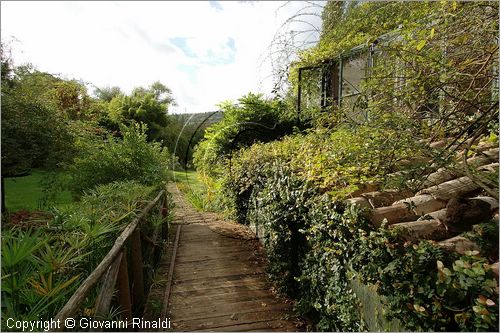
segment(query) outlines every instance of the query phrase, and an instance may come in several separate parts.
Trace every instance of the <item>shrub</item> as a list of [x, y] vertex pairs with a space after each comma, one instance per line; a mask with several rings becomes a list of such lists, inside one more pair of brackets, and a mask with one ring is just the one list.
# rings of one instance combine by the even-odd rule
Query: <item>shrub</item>
[[285, 112], [284, 104], [278, 100], [269, 100], [265, 99], [260, 95], [250, 93], [238, 100], [238, 104], [228, 101], [220, 104], [223, 114], [223, 120], [208, 128], [205, 133], [204, 140], [196, 147], [194, 155], [194, 162], [198, 170], [205, 172], [210, 175], [221, 175], [223, 171], [220, 168], [219, 162], [221, 158], [228, 158], [233, 153], [241, 148], [250, 146], [255, 143], [260, 142], [267, 142], [275, 140], [293, 131], [294, 122]]
[[489, 267], [487, 260], [478, 253], [470, 252], [462, 256], [455, 253], [448, 253], [428, 241], [412, 244], [399, 237], [397, 231], [389, 230], [371, 231], [360, 239], [359, 246], [352, 261], [353, 268], [357, 271], [362, 282], [375, 285], [379, 294], [385, 296], [388, 319], [399, 318], [407, 330], [442, 331], [498, 331], [498, 285], [493, 272]]
[[361, 210], [343, 203], [347, 195], [364, 184], [382, 182], [385, 174], [398, 170], [397, 161], [421, 155], [421, 150], [408, 133], [399, 133], [392, 129], [340, 126], [335, 130], [317, 129], [307, 134], [288, 136], [279, 141], [256, 144], [237, 153], [229, 160], [222, 160], [218, 163], [225, 172], [220, 181], [225, 204], [239, 222], [258, 226], [263, 235], [268, 259], [268, 273], [280, 292], [297, 299], [296, 309], [312, 321], [315, 330], [339, 330], [358, 331], [366, 328], [360, 309], [360, 305], [351, 285], [353, 278], [376, 286], [378, 294], [382, 296], [387, 319], [399, 319], [408, 330], [496, 330], [498, 326], [496, 311], [498, 293], [493, 284], [491, 269], [486, 266], [485, 258], [473, 257], [461, 259], [451, 254], [447, 254], [427, 241], [408, 245], [398, 235], [375, 230]]
[[75, 193], [80, 194], [101, 184], [106, 184], [117, 181], [133, 180], [146, 185], [157, 185], [166, 180], [169, 158], [169, 153], [157, 143], [147, 143], [145, 131], [147, 130], [145, 125], [134, 124], [129, 127], [122, 127], [123, 139], [118, 139], [111, 136], [104, 142], [86, 147], [70, 168], [71, 180], [70, 187]]
[[[135, 182], [128, 181], [101, 185], [82, 196], [80, 201], [55, 212], [50, 220], [37, 223], [36, 232], [31, 224], [4, 224], [2, 231], [2, 303], [2, 326], [6, 327], [5, 319], [12, 318], [19, 320], [46, 320], [54, 317], [81, 282], [95, 268], [112, 246], [118, 234], [130, 221], [138, 210], [143, 208], [145, 201], [151, 199], [152, 194], [156, 194], [155, 187], [148, 187]], [[96, 296], [94, 292], [84, 303], [92, 306]]]

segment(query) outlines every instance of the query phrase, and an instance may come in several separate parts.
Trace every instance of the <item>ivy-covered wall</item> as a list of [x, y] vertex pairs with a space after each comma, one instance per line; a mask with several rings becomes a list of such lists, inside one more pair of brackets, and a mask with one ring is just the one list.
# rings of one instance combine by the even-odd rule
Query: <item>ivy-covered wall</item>
[[263, 235], [269, 263], [269, 276], [278, 287], [279, 291], [297, 300], [296, 309], [314, 325], [313, 329], [322, 331], [397, 330], [451, 331], [498, 330], [498, 288], [496, 279], [485, 258], [479, 253], [470, 253], [462, 256], [445, 251], [429, 241], [410, 242], [401, 237], [396, 230], [376, 229], [368, 220], [364, 211], [318, 189], [312, 181], [303, 179], [290, 167], [290, 163], [277, 154], [274, 159], [259, 158], [252, 154], [252, 160], [245, 160], [246, 154], [242, 152], [240, 159], [232, 162], [245, 165], [245, 183], [235, 189], [234, 198], [248, 203], [235, 207], [242, 222], [257, 226]]
[[358, 278], [353, 277], [350, 281], [350, 286], [359, 300], [359, 311], [361, 319], [366, 325], [368, 331], [375, 332], [381, 331], [398, 332], [406, 331], [404, 327], [398, 319], [388, 320], [385, 316], [385, 312], [387, 311], [384, 306], [385, 299], [376, 292], [376, 287], [372, 285], [366, 285], [360, 282]]

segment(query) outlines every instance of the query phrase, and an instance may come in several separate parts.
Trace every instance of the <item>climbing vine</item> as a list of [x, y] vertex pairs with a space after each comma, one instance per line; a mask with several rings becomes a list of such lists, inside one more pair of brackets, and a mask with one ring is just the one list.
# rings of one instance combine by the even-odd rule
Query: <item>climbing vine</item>
[[456, 254], [447, 252], [427, 241], [413, 244], [398, 237], [397, 231], [391, 230], [371, 231], [361, 238], [361, 243], [352, 262], [352, 266], [363, 282], [377, 286], [377, 292], [386, 297], [387, 317], [400, 319], [408, 330], [458, 331], [493, 330], [498, 328], [498, 285], [485, 257], [478, 256], [478, 252], [470, 252], [460, 257]]

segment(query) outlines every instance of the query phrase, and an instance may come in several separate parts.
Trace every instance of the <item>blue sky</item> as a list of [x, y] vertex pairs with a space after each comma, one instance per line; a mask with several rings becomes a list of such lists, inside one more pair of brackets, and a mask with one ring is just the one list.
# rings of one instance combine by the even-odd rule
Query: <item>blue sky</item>
[[204, 112], [217, 109], [217, 104], [228, 99], [234, 100], [250, 91], [269, 94], [272, 88], [271, 63], [264, 61], [270, 50], [269, 46], [277, 31], [296, 30], [301, 27], [282, 26], [286, 19], [306, 6], [307, 2], [265, 2], [243, 1], [236, 2], [200, 1], [184, 2], [169, 1], [165, 2], [1, 2], [1, 21], [2, 41], [16, 40], [12, 43], [14, 60], [19, 64], [29, 62], [41, 70], [91, 83], [98, 87], [117, 86], [128, 93], [136, 86], [146, 86], [158, 79], [171, 88], [178, 105], [170, 112]]

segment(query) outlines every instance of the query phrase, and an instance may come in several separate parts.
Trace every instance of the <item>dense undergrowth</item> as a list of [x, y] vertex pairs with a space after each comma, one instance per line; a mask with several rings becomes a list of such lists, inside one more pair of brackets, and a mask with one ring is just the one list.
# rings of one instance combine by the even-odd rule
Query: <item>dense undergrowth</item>
[[[118, 234], [136, 215], [149, 199], [156, 194], [158, 187], [148, 187], [132, 181], [127, 181], [101, 185], [83, 195], [79, 201], [59, 210], [54, 210], [50, 218], [26, 221], [15, 225], [4, 224], [2, 232], [2, 291], [3, 297], [2, 324], [5, 328], [5, 320], [12, 318], [19, 320], [35, 320], [53, 318], [84, 279], [92, 272], [112, 246]], [[94, 292], [83, 306], [83, 314], [88, 315], [93, 307], [92, 301], [98, 295]]]
[[[7, 327], [5, 322], [9, 317], [18, 320], [46, 320], [54, 317], [81, 283], [97, 266], [113, 245], [118, 235], [125, 227], [165, 186], [169, 153], [156, 144], [147, 142], [145, 126], [133, 125], [128, 128], [122, 127], [123, 139], [108, 137], [108, 141], [90, 140], [80, 143], [85, 147], [69, 168], [69, 180], [65, 185], [55, 182], [51, 185], [54, 192], [62, 186], [71, 189], [77, 200], [69, 204], [34, 214], [25, 219], [11, 219], [5, 214], [2, 229], [2, 327]], [[150, 213], [141, 229], [145, 235], [150, 235], [166, 220]], [[98, 289], [94, 289], [84, 301], [77, 316], [92, 316]], [[111, 308], [108, 319], [116, 318], [120, 315], [121, 309]], [[152, 263], [144, 262], [146, 266]]]
[[[365, 184], [378, 182], [390, 166], [386, 157], [379, 160], [369, 157], [382, 155], [374, 148], [381, 144], [376, 137], [370, 136], [368, 131], [347, 132], [340, 128], [327, 136], [306, 135], [288, 138], [278, 142], [256, 145], [239, 152], [232, 162], [233, 167], [223, 181], [227, 202], [234, 216], [242, 223], [255, 225], [264, 230], [270, 276], [282, 292], [297, 299], [297, 310], [314, 322], [317, 330], [361, 330], [365, 328], [359, 309], [359, 302], [351, 289], [350, 280], [358, 277], [364, 283], [378, 286], [378, 293], [386, 297], [387, 319], [398, 318], [409, 330], [492, 330], [497, 326], [498, 295], [494, 276], [490, 268], [482, 264], [488, 261], [473, 255], [462, 258], [446, 253], [427, 242], [412, 244], [401, 240], [395, 235], [387, 236], [384, 231], [376, 231], [361, 210], [343, 203], [344, 196]], [[408, 147], [399, 147], [398, 158], [405, 158], [416, 152]], [[391, 141], [388, 135], [380, 135], [383, 139], [382, 151], [399, 140]], [[316, 174], [311, 160], [323, 160], [323, 164], [318, 163], [318, 170], [327, 169], [321, 174]], [[439, 269], [438, 260], [448, 268], [446, 277]], [[478, 308], [480, 300], [492, 301], [489, 306]], [[490, 232], [494, 244], [498, 228], [493, 228]], [[361, 148], [356, 146], [354, 137], [364, 143]], [[334, 139], [345, 136], [346, 140], [342, 142]], [[461, 262], [466, 262], [465, 267], [459, 266]]]

